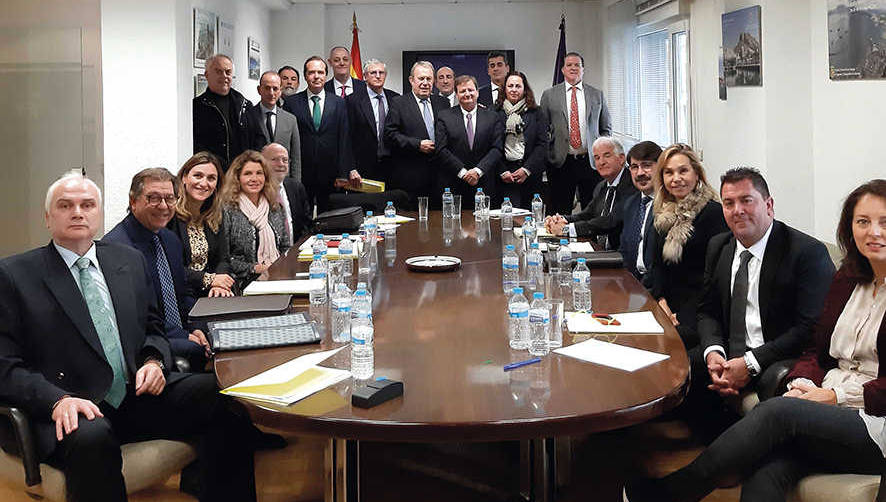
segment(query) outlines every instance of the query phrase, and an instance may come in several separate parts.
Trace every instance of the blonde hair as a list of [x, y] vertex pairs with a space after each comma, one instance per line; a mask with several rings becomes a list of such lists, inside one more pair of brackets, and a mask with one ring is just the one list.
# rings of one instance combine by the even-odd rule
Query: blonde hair
[[184, 163], [178, 172], [177, 179], [184, 188], [184, 179], [194, 167], [203, 164], [210, 164], [217, 170], [217, 183], [214, 191], [207, 200], [203, 202], [197, 214], [192, 214], [188, 207], [188, 194], [186, 189], [181, 191], [175, 209], [177, 217], [186, 223], [201, 226], [205, 223], [213, 232], [217, 232], [222, 218], [220, 194], [223, 187], [224, 172], [222, 171], [219, 158], [207, 151], [202, 151], [196, 153]]
[[235, 158], [232, 162], [225, 176], [224, 189], [222, 193], [223, 203], [235, 207], [239, 205], [239, 196], [241, 192], [239, 177], [246, 164], [252, 162], [258, 163], [261, 167], [265, 178], [265, 183], [260, 193], [265, 197], [272, 209], [277, 209], [278, 205], [278, 192], [279, 188], [271, 177], [269, 168], [265, 159], [259, 152], [252, 150], [246, 150]]
[[690, 146], [682, 143], [677, 143], [670, 146], [663, 151], [659, 157], [653, 173], [653, 182], [655, 190], [654, 205], [654, 209], [657, 214], [665, 202], [675, 202], [676, 198], [665, 188], [663, 178], [663, 170], [670, 159], [677, 155], [681, 154], [686, 156], [698, 177], [698, 184], [705, 184], [715, 194], [717, 193], [711, 187], [707, 180], [705, 171], [698, 156]]

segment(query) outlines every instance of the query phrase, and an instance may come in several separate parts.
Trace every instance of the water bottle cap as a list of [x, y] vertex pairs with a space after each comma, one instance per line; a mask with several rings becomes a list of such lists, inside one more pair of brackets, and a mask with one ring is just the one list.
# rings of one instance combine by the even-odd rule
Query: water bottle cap
[[568, 245], [569, 241], [566, 239], [560, 239], [560, 245]]
[[584, 258], [577, 258], [577, 263], [582, 264], [586, 263], [586, 259]]
[[391, 201], [387, 201], [386, 205], [389, 206], [393, 206], [393, 202]]
[[483, 189], [481, 188], [477, 188], [477, 193], [483, 194], [481, 193], [483, 193]]
[[357, 296], [365, 296], [367, 292], [366, 291], [365, 289], [358, 289], [355, 294]]
[[543, 299], [544, 297], [544, 293], [542, 292], [534, 292], [533, 295], [533, 299]]
[[515, 247], [516, 246], [508, 244], [510, 245], [506, 245], [506, 250], [512, 251], [515, 250]]
[[524, 223], [526, 222], [530, 222], [532, 221], [532, 217], [528, 215], [525, 218]]
[[504, 197], [504, 199], [502, 200], [510, 202], [510, 198], [508, 197]]
[[539, 247], [538, 243], [534, 242], [530, 244], [530, 248], [533, 249], [538, 249]]
[[320, 233], [319, 233], [317, 234], [316, 235], [316, 239], [322, 239], [324, 238], [324, 234]]
[[322, 254], [318, 253], [317, 253], [313, 255], [313, 259], [316, 260], [320, 260], [322, 258]]
[[539, 197], [540, 199], [540, 195], [539, 193], [535, 193], [533, 197]]
[[342, 235], [342, 239], [348, 239], [350, 237], [349, 233], [343, 233]]
[[448, 187], [444, 189], [445, 194], [446, 193], [449, 193], [450, 191], [450, 187], [449, 189]]
[[366, 289], [366, 282], [360, 281], [362, 282], [358, 282], [357, 287], [359, 289]]
[[367, 217], [370, 217], [374, 215], [373, 211], [367, 211], [366, 213]]
[[523, 288], [521, 287], [514, 287], [511, 291], [515, 294], [522, 294], [523, 292]]

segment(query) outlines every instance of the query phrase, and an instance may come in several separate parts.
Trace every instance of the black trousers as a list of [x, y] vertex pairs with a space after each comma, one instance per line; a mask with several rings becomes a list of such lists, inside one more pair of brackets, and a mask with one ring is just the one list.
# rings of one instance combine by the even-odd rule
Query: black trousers
[[572, 214], [573, 205], [576, 189], [579, 193], [579, 200], [582, 208], [586, 207], [593, 198], [593, 190], [602, 178], [590, 164], [590, 159], [587, 154], [576, 156], [568, 155], [563, 165], [559, 168], [548, 167], [548, 179], [550, 183], [551, 200], [548, 204], [547, 214], [558, 213], [562, 215]]
[[[544, 198], [542, 178], [541, 173], [530, 175], [522, 184], [512, 183], [505, 183], [499, 177], [498, 181], [498, 199], [509, 197], [514, 207], [531, 210], [531, 205], [532, 199], [535, 193], [539, 193]], [[513, 162], [504, 160], [505, 170], [513, 172], [522, 167], [522, 161]], [[500, 207], [501, 199], [494, 202], [494, 207]]]
[[97, 417], [91, 421], [80, 415], [78, 429], [64, 438], [48, 461], [62, 469], [66, 476], [68, 498], [72, 501], [123, 501], [127, 500], [122, 473], [121, 444], [151, 439], [198, 439], [201, 501], [255, 501], [254, 460], [254, 446], [258, 433], [245, 414], [233, 411], [234, 401], [218, 393], [214, 374], [190, 374], [167, 386], [159, 396], [136, 396], [131, 386], [120, 408], [115, 409], [104, 403], [100, 405], [104, 418]]

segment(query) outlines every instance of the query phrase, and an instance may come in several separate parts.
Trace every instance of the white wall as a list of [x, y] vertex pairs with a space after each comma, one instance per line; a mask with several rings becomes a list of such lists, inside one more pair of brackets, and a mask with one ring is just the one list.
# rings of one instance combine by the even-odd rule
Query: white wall
[[[516, 67], [524, 71], [538, 94], [550, 85], [559, 33], [557, 29], [563, 4], [551, 2], [492, 2], [461, 4], [439, 2], [404, 5], [390, 3], [343, 5], [298, 4], [283, 12], [274, 11], [272, 25], [274, 67], [290, 64], [300, 69], [305, 59], [312, 55], [327, 56], [329, 47], [336, 45], [350, 47], [352, 14], [356, 11], [362, 60], [377, 58], [387, 63], [388, 73], [386, 87], [402, 92], [402, 50], [484, 49], [488, 48], [515, 49]], [[586, 61], [588, 82], [599, 87], [602, 83], [600, 42], [597, 28], [600, 8], [597, 2], [567, 2], [567, 49], [582, 52]]]

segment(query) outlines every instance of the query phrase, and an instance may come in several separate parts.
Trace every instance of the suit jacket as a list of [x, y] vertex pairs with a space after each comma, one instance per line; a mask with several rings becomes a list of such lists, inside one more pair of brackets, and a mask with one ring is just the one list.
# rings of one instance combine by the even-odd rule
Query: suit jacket
[[[368, 91], [359, 92], [354, 92], [346, 98], [355, 169], [365, 178], [387, 181], [389, 172], [382, 172], [381, 161], [390, 157], [390, 150], [385, 146], [384, 137], [384, 124], [382, 124], [381, 131], [382, 149], [379, 151], [379, 129], [376, 125], [376, 118]], [[385, 114], [387, 118], [394, 97], [400, 94], [384, 88], [386, 107]]]
[[610, 247], [614, 249], [620, 241], [624, 215], [624, 203], [627, 198], [638, 192], [632, 181], [628, 168], [623, 168], [616, 190], [615, 197], [610, 211], [607, 216], [602, 216], [606, 201], [607, 183], [604, 179], [594, 189], [592, 201], [580, 213], [565, 216], [566, 220], [574, 224], [577, 236], [587, 236], [608, 235]]
[[[232, 274], [236, 279], [241, 290], [259, 275], [254, 272], [254, 267], [257, 262], [258, 234], [256, 229], [237, 205], [226, 205], [223, 210], [223, 221], [228, 233], [230, 252], [231, 270]], [[276, 209], [271, 209], [268, 215], [269, 223], [275, 235], [275, 241], [278, 251], [281, 256], [286, 252], [289, 246], [286, 230], [285, 214], [282, 206], [278, 205]]]
[[[413, 93], [410, 91], [392, 101], [385, 125], [385, 139], [392, 154], [392, 171], [389, 179], [391, 188], [404, 189], [413, 200], [417, 195], [430, 195], [434, 186], [436, 173], [434, 169], [439, 144], [434, 152], [427, 154], [420, 152], [419, 145], [422, 140], [430, 139], [423, 119], [422, 112]], [[429, 101], [435, 120], [442, 111], [450, 108], [448, 99], [439, 96], [431, 95]]]
[[[353, 85], [353, 90], [352, 94], [360, 92], [366, 92], [366, 84], [364, 80], [357, 79], [355, 78], [351, 78]], [[324, 85], [324, 89], [328, 92], [333, 94], [341, 98], [341, 96], [335, 92], [334, 78], [330, 78]]]
[[[188, 338], [189, 331], [201, 326], [188, 324], [188, 315], [195, 302], [194, 295], [185, 278], [185, 265], [183, 261], [184, 253], [182, 243], [172, 231], [162, 227], [157, 234], [166, 255], [173, 281], [182, 328], [166, 322], [165, 330], [174, 354], [183, 354], [189, 350], [193, 344]], [[129, 246], [141, 252], [149, 266], [149, 271], [158, 307], [165, 322], [165, 308], [162, 296], [161, 282], [157, 270], [155, 249], [150, 231], [137, 220], [131, 212], [102, 238], [102, 242], [115, 242]]]
[[195, 270], [190, 267], [193, 262], [191, 246], [186, 222], [174, 216], [166, 227], [178, 236], [183, 248], [183, 261], [187, 285], [193, 293], [203, 296], [208, 293], [208, 289], [204, 287], [203, 278], [206, 273], [218, 273], [225, 274], [229, 272], [229, 254], [228, 241], [223, 222], [219, 223], [218, 231], [214, 232], [205, 222], [202, 229], [207, 241], [208, 249], [207, 263], [203, 271]]
[[304, 235], [310, 232], [312, 224], [311, 209], [305, 187], [300, 181], [292, 178], [284, 178], [283, 185], [288, 200], [292, 223], [292, 242], [297, 242]]
[[[494, 104], [491, 84], [482, 87], [478, 89], [478, 93], [477, 102], [483, 105], [489, 109], [494, 109]], [[503, 92], [503, 88], [499, 88], [499, 92]], [[457, 101], [455, 105], [458, 105]]]
[[435, 88], [432, 94], [443, 98], [449, 101], [450, 107], [458, 105], [457, 95], [454, 90], [447, 96], [443, 96], [438, 89]]
[[[46, 246], [0, 260], [0, 400], [24, 409], [30, 417], [40, 457], [45, 459], [56, 446], [54, 423], [51, 419], [52, 406], [65, 394], [99, 402], [111, 386], [113, 371], [108, 363], [84, 299], [69, 269], [52, 243]], [[172, 363], [169, 344], [163, 333], [163, 324], [150, 283], [148, 266], [143, 256], [134, 249], [113, 243], [96, 242], [96, 254], [112, 300], [129, 382], [133, 382], [135, 374], [148, 357], [162, 360], [168, 369]], [[14, 439], [0, 436], [3, 447], [13, 446]], [[184, 374], [166, 374], [170, 383]]]
[[[555, 168], [561, 168], [569, 151], [569, 111], [566, 105], [566, 86], [569, 84], [564, 82], [544, 91], [540, 103], [540, 109], [549, 125], [549, 134], [548, 165]], [[612, 131], [609, 113], [602, 91], [582, 82], [585, 98], [586, 142], [589, 150], [596, 139], [601, 136], [610, 136]]]
[[[635, 246], [629, 233], [638, 229], [642, 225], [645, 229], [642, 252], [647, 275], [654, 261], [656, 231], [653, 224], [654, 220], [654, 212], [649, 206], [645, 221], [636, 221], [642, 217], [639, 213], [643, 193], [638, 192], [626, 198], [622, 209], [624, 222], [620, 239], [619, 252], [623, 255], [625, 268], [635, 276], [638, 280], [642, 280], [643, 275], [637, 269], [638, 250]], [[653, 204], [650, 200], [649, 205]]]
[[212, 93], [207, 89], [204, 93], [194, 98], [192, 102], [193, 134], [193, 152], [208, 151], [218, 156], [222, 162], [222, 167], [225, 172], [232, 160], [250, 146], [251, 134], [247, 111], [252, 105], [250, 101], [234, 89], [229, 90], [229, 115], [226, 119], [212, 99]]
[[[545, 163], [547, 155], [547, 125], [544, 121], [544, 118], [537, 108], [525, 110], [522, 116], [523, 123], [524, 153], [522, 161], [524, 167], [529, 171], [531, 175], [540, 177], [546, 166]], [[501, 114], [502, 125], [506, 124], [507, 117], [504, 111], [500, 109], [497, 111]], [[501, 163], [498, 172], [499, 175], [508, 168]], [[502, 158], [504, 161], [504, 146], [502, 152]], [[508, 134], [505, 131], [505, 140]]]
[[306, 90], [286, 98], [283, 108], [296, 117], [300, 136], [302, 172], [301, 180], [304, 184], [327, 186], [331, 189], [336, 177], [346, 178], [353, 167], [353, 162], [346, 105], [344, 100], [327, 91], [319, 129], [315, 129], [310, 109]]
[[[824, 245], [817, 240], [776, 220], [773, 224], [764, 253], [759, 279], [759, 302], [764, 344], [751, 351], [763, 369], [779, 360], [797, 357], [809, 343], [813, 325], [820, 313], [822, 305], [835, 271], [834, 266]], [[715, 236], [710, 242], [707, 251], [704, 294], [698, 309], [698, 330], [703, 349], [718, 344], [729, 352], [728, 357], [740, 357], [746, 351], [744, 334], [734, 335], [729, 331], [731, 303], [732, 264], [736, 249], [736, 240], [731, 232]]]
[[289, 156], [289, 176], [301, 180], [301, 149], [300, 138], [297, 120], [293, 114], [280, 107], [277, 108], [275, 129], [273, 139], [269, 135], [266, 124], [266, 119], [259, 103], [249, 109], [248, 113], [251, 124], [252, 136], [252, 148], [259, 152], [265, 146], [273, 142], [280, 144], [286, 148]]
[[[504, 123], [500, 114], [477, 106], [474, 111], [475, 129], [473, 147], [469, 146], [462, 107], [458, 106], [441, 111], [436, 120], [436, 134], [439, 159], [439, 188], [451, 187], [455, 193], [460, 193], [468, 199], [468, 207], [472, 207], [473, 196], [476, 188], [481, 186], [487, 194], [493, 194], [496, 187], [496, 179], [503, 150]], [[472, 187], [457, 176], [461, 169], [469, 170], [476, 167], [484, 173], [476, 187]]]

